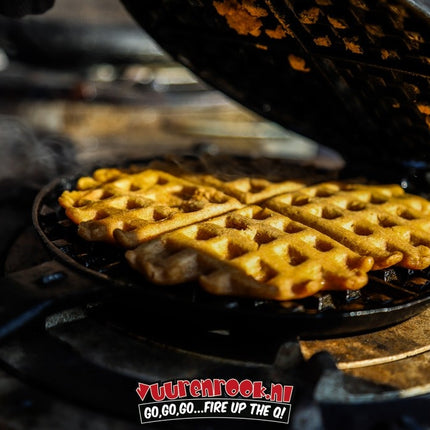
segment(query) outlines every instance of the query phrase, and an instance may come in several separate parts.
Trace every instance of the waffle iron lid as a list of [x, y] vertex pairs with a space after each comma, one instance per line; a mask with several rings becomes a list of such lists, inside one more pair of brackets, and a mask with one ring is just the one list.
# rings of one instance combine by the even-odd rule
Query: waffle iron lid
[[204, 81], [255, 112], [290, 129], [336, 150], [347, 160], [420, 160], [427, 163], [430, 151], [430, 27], [428, 2], [413, 0], [383, 0], [376, 2], [369, 0], [215, 0], [122, 0], [127, 10], [149, 35], [173, 58], [183, 64]]

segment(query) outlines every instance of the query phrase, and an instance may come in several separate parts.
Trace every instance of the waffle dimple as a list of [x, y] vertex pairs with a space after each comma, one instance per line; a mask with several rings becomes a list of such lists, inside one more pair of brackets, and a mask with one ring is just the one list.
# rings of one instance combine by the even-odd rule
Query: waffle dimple
[[78, 232], [85, 239], [91, 241], [103, 241], [117, 243], [127, 248], [131, 248], [164, 232], [212, 217], [242, 206], [239, 201], [211, 187], [197, 185], [189, 181], [179, 178], [161, 170], [133, 168], [129, 170], [111, 169], [107, 168], [95, 171], [92, 177], [83, 177], [78, 180], [76, 190], [63, 192], [58, 201], [65, 208], [67, 216], [78, 225]]
[[241, 296], [266, 299], [281, 300], [297, 299], [311, 295], [325, 288], [336, 289], [359, 289], [367, 283], [367, 271], [373, 266], [373, 258], [361, 256], [321, 233], [289, 218], [253, 204], [207, 221], [194, 224], [162, 235], [158, 238], [126, 252], [126, 257], [133, 268], [141, 272], [154, 283], [163, 284], [175, 284], [198, 279], [202, 287], [211, 294]]
[[430, 203], [423, 198], [406, 193], [399, 185], [362, 185], [337, 182], [330, 182], [308, 187], [272, 198], [266, 202], [266, 206], [325, 234], [359, 254], [372, 256], [374, 260], [374, 270], [397, 265], [411, 269], [422, 269], [430, 266]]

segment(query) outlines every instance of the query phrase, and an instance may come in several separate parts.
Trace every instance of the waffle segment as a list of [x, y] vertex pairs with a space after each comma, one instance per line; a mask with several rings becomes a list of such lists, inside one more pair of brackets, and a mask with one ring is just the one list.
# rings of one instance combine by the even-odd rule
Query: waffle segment
[[421, 197], [405, 193], [401, 187], [396, 185], [360, 185], [332, 182], [313, 186], [272, 198], [266, 202], [267, 207], [305, 224], [327, 235], [361, 255], [368, 255], [374, 258], [374, 270], [389, 267], [396, 264], [411, 269], [422, 269], [430, 265], [430, 203]]
[[[274, 196], [283, 193], [297, 190], [317, 181], [316, 175], [309, 174], [307, 178], [286, 179], [275, 170], [269, 176], [267, 170], [264, 175], [253, 172], [253, 175], [243, 172], [244, 166], [239, 164], [232, 163], [233, 159], [231, 157], [224, 160], [214, 160], [210, 158], [202, 160], [190, 160], [184, 163], [184, 160], [166, 160], [153, 162], [151, 165], [167, 172], [173, 172], [177, 176], [199, 185], [204, 185], [213, 187], [237, 199], [244, 204], [255, 204]], [[267, 168], [275, 169], [275, 165]], [[265, 161], [261, 161], [263, 165]]]
[[78, 225], [78, 233], [86, 240], [118, 243], [126, 248], [131, 248], [164, 232], [212, 217], [242, 206], [239, 201], [211, 187], [197, 185], [159, 170], [147, 169], [129, 172], [116, 169], [101, 169], [96, 171], [92, 177], [81, 178], [77, 184], [77, 190], [64, 192], [59, 199], [60, 204], [65, 208], [67, 216]]
[[296, 299], [311, 295], [327, 287], [331, 289], [353, 289], [360, 288], [368, 282], [366, 273], [373, 265], [372, 257], [362, 257], [346, 248], [325, 235], [270, 210], [252, 205], [221, 216], [167, 233], [126, 253], [126, 257], [133, 268], [141, 272], [153, 282], [160, 284], [175, 284], [198, 279], [203, 288], [212, 294], [242, 296], [278, 300]]
[[297, 190], [306, 186], [305, 182], [296, 180], [290, 180], [277, 182], [273, 182], [263, 178], [259, 178], [243, 177], [224, 181], [212, 175], [196, 174], [185, 174], [186, 179], [196, 183], [202, 183], [217, 188], [225, 193], [234, 197], [244, 204], [255, 204], [274, 196], [283, 193]]

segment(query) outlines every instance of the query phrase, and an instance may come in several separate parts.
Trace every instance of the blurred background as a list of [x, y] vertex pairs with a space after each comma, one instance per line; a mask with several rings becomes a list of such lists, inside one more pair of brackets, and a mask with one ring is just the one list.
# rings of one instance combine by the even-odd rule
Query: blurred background
[[230, 152], [255, 156], [266, 155], [298, 160], [311, 160], [324, 165], [337, 165], [343, 161], [334, 154], [311, 141], [286, 130], [257, 116], [207, 85], [167, 55], [131, 18], [118, 0], [57, 0], [54, 7], [44, 14], [28, 16], [21, 19], [0, 18], [0, 156], [4, 167], [0, 174], [0, 180], [19, 179], [37, 187], [57, 176], [87, 165], [101, 164], [179, 151]]

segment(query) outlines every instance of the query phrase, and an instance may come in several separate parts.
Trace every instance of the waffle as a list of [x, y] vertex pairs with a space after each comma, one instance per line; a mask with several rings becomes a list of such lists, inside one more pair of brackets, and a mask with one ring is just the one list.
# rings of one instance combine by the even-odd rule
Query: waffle
[[132, 267], [142, 273], [154, 283], [163, 284], [176, 284], [198, 279], [201, 285], [207, 292], [219, 295], [233, 295], [278, 300], [297, 299], [311, 295], [325, 288], [336, 289], [359, 289], [367, 283], [367, 271], [373, 266], [373, 259], [369, 257], [362, 257], [320, 232], [260, 206], [253, 205], [242, 208], [221, 216], [167, 233], [154, 240], [126, 252], [126, 257]]
[[365, 185], [337, 182], [325, 182], [310, 186], [298, 179], [272, 181], [239, 174], [235, 177], [210, 174], [199, 166], [179, 166], [163, 161], [144, 167], [135, 166], [128, 169], [98, 169], [92, 176], [78, 179], [76, 190], [64, 192], [59, 199], [68, 217], [78, 225], [78, 233], [87, 240], [111, 242], [128, 249], [126, 256], [131, 266], [142, 273], [154, 283], [170, 285], [195, 280], [209, 293], [279, 300], [299, 299], [324, 289], [357, 289], [367, 284], [367, 272], [397, 265], [410, 269], [424, 269], [430, 265], [430, 203], [423, 198], [406, 193], [398, 185]]
[[91, 176], [78, 179], [76, 190], [63, 192], [58, 201], [65, 208], [67, 216], [78, 225], [78, 232], [85, 240], [117, 243], [126, 248], [131, 248], [162, 233], [221, 214], [242, 206], [239, 201], [211, 187], [200, 186], [160, 170], [133, 168], [129, 170], [109, 169], [99, 169]]
[[255, 204], [281, 193], [293, 191], [303, 188], [306, 184], [302, 181], [286, 180], [288, 181], [274, 182], [270, 181], [264, 178], [241, 177], [233, 180], [224, 181], [213, 175], [195, 174], [189, 174], [184, 176], [189, 180], [196, 183], [202, 183], [217, 188], [225, 193], [234, 197], [244, 204]]
[[[297, 190], [318, 180], [317, 175], [308, 173], [307, 178], [303, 178], [303, 170], [295, 171], [290, 167], [288, 171], [289, 179], [285, 180], [285, 170], [281, 172], [267, 160], [260, 160], [260, 164], [264, 165], [265, 174], [258, 174], [256, 162], [249, 164], [243, 163], [239, 164], [232, 162], [233, 158], [207, 157], [203, 159], [192, 159], [185, 162], [181, 159], [161, 160], [155, 162], [151, 165], [168, 172], [174, 172], [175, 175], [200, 185], [202, 184], [213, 187], [237, 199], [244, 204], [255, 204], [279, 194]], [[274, 170], [269, 176], [270, 169]], [[249, 172], [247, 168], [254, 171]], [[300, 177], [293, 179], [300, 174]]]
[[422, 269], [430, 266], [430, 203], [421, 197], [405, 193], [403, 189], [396, 185], [389, 186], [344, 184], [339, 182], [330, 182], [313, 186], [272, 198], [266, 202], [266, 206], [323, 233], [361, 255], [371, 256], [374, 260], [374, 269], [382, 269], [396, 264], [409, 269]]

